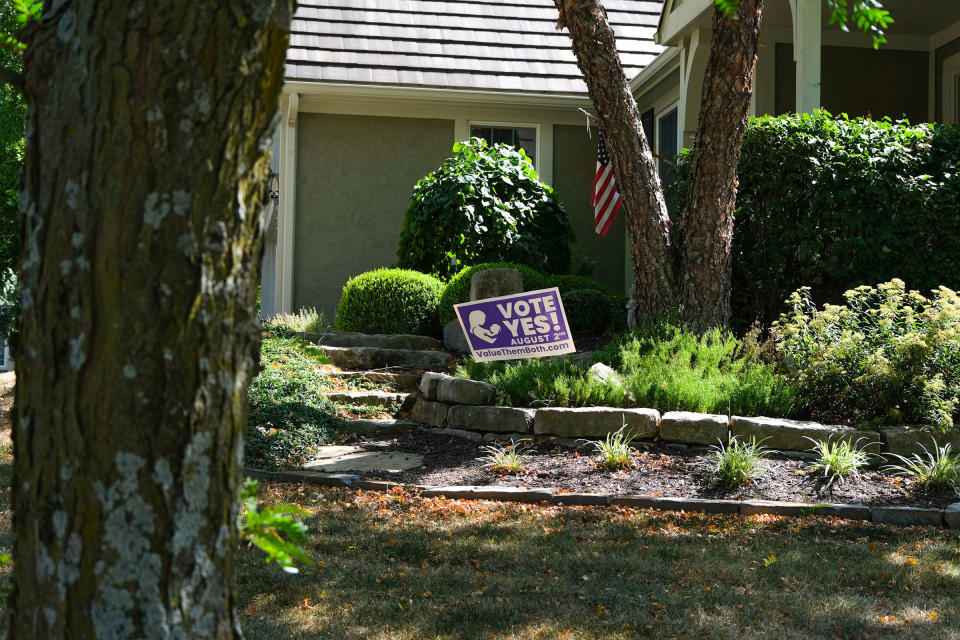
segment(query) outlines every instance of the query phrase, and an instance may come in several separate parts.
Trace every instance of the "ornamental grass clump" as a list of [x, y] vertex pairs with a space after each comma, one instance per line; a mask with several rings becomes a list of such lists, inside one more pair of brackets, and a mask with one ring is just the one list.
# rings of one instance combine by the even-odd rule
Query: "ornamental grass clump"
[[604, 440], [584, 440], [583, 442], [596, 450], [600, 459], [597, 466], [610, 470], [628, 470], [631, 466], [630, 456], [636, 451], [631, 445], [638, 435], [632, 430], [628, 430], [626, 422], [616, 432], [608, 433]]
[[734, 486], [747, 483], [763, 472], [762, 458], [772, 452], [761, 444], [764, 440], [757, 441], [755, 437], [751, 437], [750, 442], [742, 442], [736, 437], [732, 437], [725, 445], [722, 441], [717, 445], [711, 447], [712, 451], [705, 463], [711, 469], [713, 476], [712, 483], [728, 486]]
[[913, 454], [910, 458], [896, 454], [889, 454], [904, 463], [900, 465], [888, 465], [884, 469], [907, 475], [926, 487], [947, 488], [957, 489], [960, 484], [960, 454], [951, 454], [951, 444], [946, 444], [940, 447], [934, 439], [932, 452], [921, 445], [925, 455]]
[[528, 455], [532, 449], [528, 447], [522, 446], [511, 438], [510, 445], [496, 444], [482, 447], [481, 450], [487, 454], [477, 459], [495, 472], [512, 475], [520, 473], [526, 470], [524, 466], [527, 461]]
[[282, 332], [286, 331], [297, 332], [325, 332], [329, 327], [322, 314], [314, 307], [303, 307], [294, 313], [279, 313], [264, 322], [265, 329]]
[[788, 301], [791, 308], [774, 326], [784, 364], [797, 388], [799, 405], [814, 419], [826, 423], [841, 423], [865, 426], [906, 423], [933, 425], [943, 431], [951, 429], [960, 418], [960, 295], [945, 287], [940, 287], [928, 298], [915, 291], [907, 291], [903, 281], [896, 279], [875, 287], [863, 286], [845, 293], [846, 305], [826, 305], [819, 311], [812, 301], [807, 286], [795, 292]]
[[829, 441], [816, 441], [807, 437], [815, 446], [810, 450], [817, 455], [817, 459], [807, 467], [812, 472], [822, 473], [831, 485], [835, 481], [842, 481], [847, 477], [859, 474], [859, 469], [869, 464], [871, 456], [866, 450], [869, 443], [861, 445], [864, 439], [859, 439], [853, 443], [847, 440]]

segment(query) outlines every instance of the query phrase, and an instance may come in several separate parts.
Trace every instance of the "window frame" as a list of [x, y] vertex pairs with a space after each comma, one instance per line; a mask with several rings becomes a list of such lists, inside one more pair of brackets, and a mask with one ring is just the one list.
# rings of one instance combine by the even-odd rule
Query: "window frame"
[[942, 108], [941, 119], [942, 123], [960, 124], [960, 52], [946, 58], [943, 63], [941, 78], [942, 94]]
[[524, 123], [497, 121], [477, 120], [467, 120], [467, 132], [469, 137], [473, 137], [471, 131], [474, 126], [518, 129], [519, 128], [533, 128], [535, 131], [535, 157], [533, 160], [534, 169], [539, 172], [539, 166], [541, 155], [541, 123]]
[[[660, 143], [663, 137], [660, 134], [660, 124], [662, 119], [669, 116], [675, 111], [677, 116], [677, 123], [675, 135], [676, 150], [678, 154], [682, 148], [680, 115], [678, 98], [669, 102], [658, 111], [655, 109], [654, 113], [655, 125], [654, 129], [656, 141], [655, 149], [658, 155], [661, 155]], [[657, 157], [657, 165], [658, 173], [661, 173], [661, 160]]]

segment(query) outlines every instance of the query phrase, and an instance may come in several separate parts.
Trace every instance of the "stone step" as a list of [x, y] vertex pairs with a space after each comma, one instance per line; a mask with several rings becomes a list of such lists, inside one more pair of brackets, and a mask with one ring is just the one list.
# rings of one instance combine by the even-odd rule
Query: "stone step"
[[361, 390], [357, 391], [331, 392], [326, 394], [331, 401], [356, 406], [373, 406], [384, 407], [385, 409], [394, 410], [401, 406], [404, 402], [411, 394], [379, 391], [372, 391]]
[[369, 347], [385, 349], [424, 350], [443, 350], [444, 346], [441, 341], [431, 337], [425, 336], [401, 334], [367, 334], [351, 332], [333, 332], [325, 333], [305, 332], [298, 334], [303, 338], [319, 345], [335, 347]]
[[418, 388], [421, 378], [421, 373], [403, 372], [371, 371], [345, 371], [334, 374], [337, 377], [347, 380], [367, 380], [374, 383], [388, 386], [395, 391], [414, 391]]
[[434, 371], [441, 371], [449, 368], [451, 355], [446, 351], [424, 350], [394, 349], [371, 347], [339, 347], [322, 345], [318, 346], [330, 360], [337, 366], [343, 369], [363, 370], [387, 368], [388, 367]]
[[352, 420], [346, 420], [342, 430], [359, 434], [385, 433], [392, 433], [412, 430], [422, 426], [418, 423], [410, 420], [398, 419], [354, 419]]

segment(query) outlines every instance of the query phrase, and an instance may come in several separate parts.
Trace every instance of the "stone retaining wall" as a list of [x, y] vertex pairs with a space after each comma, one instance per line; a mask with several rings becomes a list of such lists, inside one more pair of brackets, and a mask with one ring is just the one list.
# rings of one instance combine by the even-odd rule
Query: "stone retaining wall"
[[625, 425], [640, 439], [659, 439], [666, 442], [690, 445], [713, 445], [734, 435], [742, 440], [754, 437], [770, 449], [788, 452], [801, 452], [811, 449], [815, 442], [844, 440], [861, 445], [873, 453], [887, 452], [904, 455], [922, 452], [921, 445], [931, 450], [935, 441], [939, 447], [950, 442], [955, 450], [960, 450], [960, 430], [945, 434], [926, 428], [906, 426], [885, 427], [878, 431], [857, 429], [842, 425], [824, 425], [813, 422], [764, 417], [729, 416], [675, 411], [662, 414], [655, 409], [598, 407], [534, 409], [492, 406], [496, 390], [489, 383], [459, 378], [440, 373], [425, 373], [421, 380], [418, 396], [410, 414], [413, 420], [434, 427], [449, 428], [458, 432], [507, 433], [523, 436], [555, 436], [563, 438], [602, 438]]

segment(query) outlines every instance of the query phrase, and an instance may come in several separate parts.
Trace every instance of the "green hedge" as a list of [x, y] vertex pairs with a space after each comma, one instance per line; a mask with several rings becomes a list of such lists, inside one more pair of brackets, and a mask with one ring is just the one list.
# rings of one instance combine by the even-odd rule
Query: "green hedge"
[[[817, 302], [840, 302], [843, 292], [863, 284], [902, 278], [910, 288], [926, 291], [944, 285], [957, 290], [960, 283], [960, 130], [956, 126], [898, 123], [833, 116], [821, 113], [754, 118], [746, 129], [739, 169], [739, 186], [734, 235], [734, 261], [732, 303], [736, 323], [743, 326], [758, 319], [767, 324], [785, 310], [784, 300], [796, 289], [809, 285]], [[689, 153], [681, 154], [678, 179], [673, 188], [677, 212], [682, 211]]]
[[613, 296], [597, 289], [576, 289], [561, 294], [563, 304], [568, 323], [575, 339], [578, 333], [583, 332], [600, 334], [624, 329], [626, 313], [625, 308], [617, 306], [621, 297]]
[[380, 269], [357, 275], [345, 284], [338, 307], [335, 325], [338, 330], [368, 333], [428, 335], [436, 336], [440, 334], [438, 311], [441, 296], [444, 289], [443, 283], [435, 277], [415, 271], [400, 269]]
[[405, 216], [398, 250], [399, 266], [449, 277], [457, 267], [451, 265], [472, 265], [495, 261], [517, 262], [546, 273], [562, 273], [570, 270], [570, 246], [573, 236], [564, 207], [557, 201], [552, 188], [540, 181], [532, 164], [523, 151], [502, 143], [489, 147], [485, 141], [475, 138], [453, 145], [454, 155], [416, 184]]
[[607, 288], [599, 282], [587, 277], [576, 275], [567, 274], [565, 275], [555, 275], [547, 276], [547, 287], [557, 287], [561, 294], [575, 290], [590, 289], [604, 292], [608, 292]]
[[464, 268], [449, 280], [440, 299], [439, 312], [441, 327], [456, 318], [452, 305], [470, 301], [470, 295], [471, 279], [474, 273], [485, 270], [503, 268], [514, 268], [521, 272], [524, 290], [528, 291], [546, 288], [548, 281], [545, 276], [531, 268], [521, 264], [505, 262], [492, 262]]

